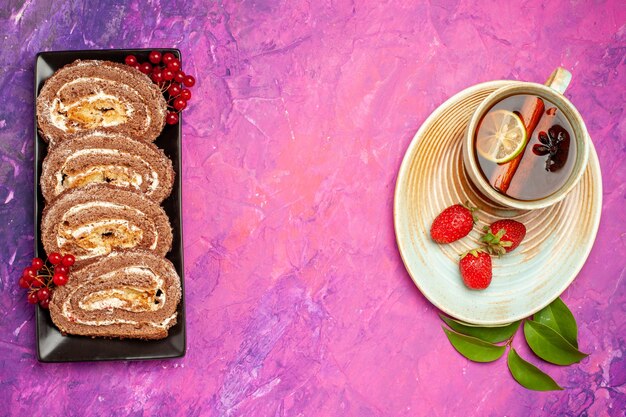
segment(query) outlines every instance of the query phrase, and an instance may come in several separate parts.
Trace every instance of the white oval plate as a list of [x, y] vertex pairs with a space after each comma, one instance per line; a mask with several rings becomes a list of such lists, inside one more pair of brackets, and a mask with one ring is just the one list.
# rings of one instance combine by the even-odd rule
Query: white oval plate
[[[498, 88], [516, 82], [510, 81], [495, 81], [476, 85], [460, 92], [445, 102], [432, 113], [417, 132], [405, 155], [399, 171], [394, 198], [394, 223], [397, 242], [405, 267], [418, 288], [430, 302], [447, 314], [463, 321], [479, 325], [502, 325], [530, 316], [557, 298], [572, 282], [584, 264], [593, 245], [600, 220], [602, 197], [601, 173], [595, 149], [591, 144], [589, 163], [582, 180], [563, 201], [545, 209], [526, 211], [507, 209], [494, 205], [478, 194], [470, 183], [463, 169], [461, 147], [465, 128], [474, 110], [485, 97]], [[486, 290], [478, 291], [469, 290], [462, 282], [458, 267], [459, 254], [478, 246], [483, 227], [500, 218], [514, 218], [527, 226], [527, 234], [523, 242], [514, 252], [493, 260], [493, 281]], [[445, 207], [466, 201], [479, 208], [479, 221], [467, 237], [448, 245], [435, 244], [430, 238], [429, 232], [432, 221]]]

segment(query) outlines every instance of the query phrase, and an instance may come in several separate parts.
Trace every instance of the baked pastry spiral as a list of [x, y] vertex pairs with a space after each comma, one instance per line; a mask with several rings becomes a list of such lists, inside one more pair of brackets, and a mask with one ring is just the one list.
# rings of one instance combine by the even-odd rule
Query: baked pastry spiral
[[153, 144], [135, 140], [123, 135], [95, 131], [88, 133], [83, 133], [71, 140], [66, 140], [51, 148], [43, 162], [40, 183], [43, 196], [48, 203], [65, 190], [79, 188], [94, 183], [106, 183], [122, 188], [139, 191], [158, 204], [170, 194], [175, 176], [171, 161], [162, 150]]
[[44, 84], [37, 99], [37, 114], [38, 128], [42, 137], [53, 144], [71, 138], [76, 133], [98, 130], [107, 133], [120, 133], [133, 138], [150, 142], [155, 140], [164, 127], [167, 104], [158, 86], [151, 81], [146, 75], [127, 65], [102, 60], [78, 60], [55, 72]]
[[81, 265], [97, 257], [106, 255], [115, 250], [136, 248], [148, 250], [162, 257], [171, 249], [172, 232], [168, 217], [161, 207], [141, 194], [117, 188], [107, 184], [96, 184], [62, 193], [45, 208], [42, 215], [41, 230], [41, 238], [46, 252], [72, 253], [75, 257], [77, 265]]
[[138, 250], [113, 252], [93, 263], [72, 271], [70, 279], [65, 286], [55, 288], [50, 304], [50, 311], [53, 322], [63, 333], [78, 335], [123, 338], [158, 339], [167, 337], [169, 328], [176, 324], [177, 316], [177, 306], [181, 298], [181, 289], [180, 278], [171, 262], [148, 251]]

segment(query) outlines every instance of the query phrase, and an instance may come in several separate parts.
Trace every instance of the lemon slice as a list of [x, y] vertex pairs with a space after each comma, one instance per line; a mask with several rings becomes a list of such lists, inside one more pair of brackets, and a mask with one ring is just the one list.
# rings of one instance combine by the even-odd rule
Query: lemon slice
[[515, 158], [524, 150], [527, 140], [527, 136], [526, 129], [520, 117], [516, 114], [510, 111], [501, 109], [490, 112], [484, 117], [480, 125], [477, 135], [476, 144], [476, 148], [479, 154], [490, 161], [500, 164], [508, 162]]

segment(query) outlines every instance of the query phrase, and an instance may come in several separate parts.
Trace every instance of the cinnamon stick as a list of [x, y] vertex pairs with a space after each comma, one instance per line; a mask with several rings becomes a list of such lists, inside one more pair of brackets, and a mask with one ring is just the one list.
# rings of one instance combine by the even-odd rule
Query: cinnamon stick
[[524, 103], [520, 111], [520, 117], [525, 126], [528, 139], [521, 153], [516, 158], [509, 162], [499, 166], [492, 175], [490, 183], [499, 191], [505, 195], [525, 153], [525, 149], [545, 110], [545, 105], [542, 99], [535, 97], [529, 97]]
[[[534, 159], [531, 152], [530, 155], [524, 159], [522, 161], [519, 166], [515, 175], [516, 180], [514, 184], [512, 183], [510, 189], [512, 194], [517, 194], [520, 189], [524, 188], [524, 184], [529, 180], [533, 170], [536, 169], [536, 163], [542, 164], [545, 163], [545, 159], [539, 158], [539, 163], [536, 157]], [[552, 125], [554, 125], [555, 121], [556, 108], [552, 106], [552, 109], [547, 109], [535, 128], [535, 131], [540, 132], [542, 131], [547, 132]], [[529, 146], [533, 146], [530, 143]], [[528, 145], [526, 150], [528, 151]]]

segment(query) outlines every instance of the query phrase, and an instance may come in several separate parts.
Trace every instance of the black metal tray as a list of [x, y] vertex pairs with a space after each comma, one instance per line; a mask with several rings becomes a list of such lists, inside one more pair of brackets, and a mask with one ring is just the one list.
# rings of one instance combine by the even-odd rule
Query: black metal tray
[[[183, 285], [182, 295], [178, 308], [177, 324], [169, 329], [169, 336], [163, 340], [149, 341], [129, 339], [107, 339], [68, 335], [64, 337], [53, 324], [48, 311], [37, 306], [36, 320], [37, 330], [37, 349], [38, 359], [43, 362], [58, 362], [156, 359], [183, 357], [186, 349], [186, 335]], [[176, 177], [171, 195], [163, 201], [162, 205], [170, 220], [173, 230], [172, 250], [166, 256], [174, 265], [183, 284], [183, 255], [181, 189], [181, 119], [178, 124], [166, 126], [155, 142], [172, 161]], [[92, 59], [107, 60], [123, 63], [126, 55], [133, 54], [142, 62], [147, 61], [148, 53], [154, 49], [120, 49], [116, 50], [92, 50], [41, 52], [36, 56], [35, 75], [35, 100], [44, 81], [60, 68], [78, 59]], [[47, 144], [39, 135], [35, 118], [35, 145], [34, 149], [35, 175], [35, 255], [45, 259], [45, 253], [40, 236], [40, 223], [43, 209], [45, 204], [39, 184], [43, 159], [47, 153]], [[176, 49], [156, 49], [162, 53], [171, 52], [180, 59], [180, 51]]]

